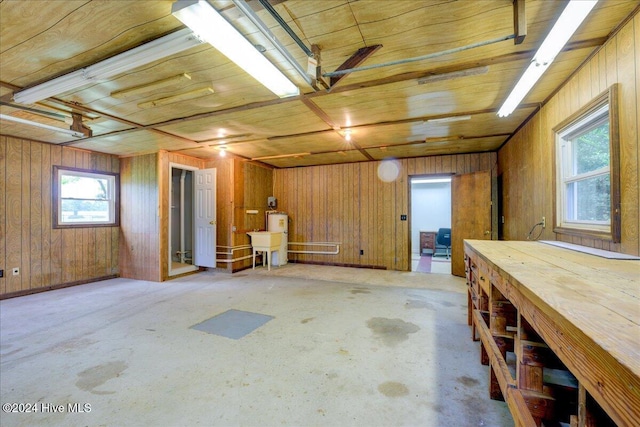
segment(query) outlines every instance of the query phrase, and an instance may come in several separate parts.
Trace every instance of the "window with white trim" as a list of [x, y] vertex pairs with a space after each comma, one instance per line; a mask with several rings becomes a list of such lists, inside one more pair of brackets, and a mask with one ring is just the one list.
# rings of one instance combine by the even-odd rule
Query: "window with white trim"
[[611, 238], [614, 242], [618, 233], [619, 201], [617, 180], [617, 116], [611, 106], [611, 91], [607, 91], [592, 102], [589, 106], [567, 120], [556, 129], [556, 231], [577, 234], [583, 233], [603, 238]]
[[54, 220], [54, 228], [78, 227], [119, 226], [119, 205], [118, 201], [119, 177], [118, 173], [101, 172], [82, 169], [54, 166], [53, 172]]

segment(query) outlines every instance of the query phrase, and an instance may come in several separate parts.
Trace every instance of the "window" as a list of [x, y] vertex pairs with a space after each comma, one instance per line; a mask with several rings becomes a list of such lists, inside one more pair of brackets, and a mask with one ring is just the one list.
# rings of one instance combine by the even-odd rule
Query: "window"
[[119, 175], [115, 173], [101, 172], [81, 169], [53, 166], [53, 198], [54, 228], [80, 227], [119, 226], [119, 205], [118, 201]]
[[556, 228], [556, 232], [591, 236], [619, 241], [619, 207], [618, 162], [617, 111], [615, 99], [616, 87], [614, 86], [576, 114], [572, 116], [555, 129], [556, 135]]

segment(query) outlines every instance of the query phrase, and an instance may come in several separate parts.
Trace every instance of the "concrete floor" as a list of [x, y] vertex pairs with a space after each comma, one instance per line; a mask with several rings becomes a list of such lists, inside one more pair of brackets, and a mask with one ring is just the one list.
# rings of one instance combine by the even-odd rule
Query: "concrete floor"
[[[488, 399], [488, 368], [479, 363], [479, 344], [471, 341], [466, 319], [465, 281], [449, 275], [412, 273], [291, 264], [267, 271], [265, 267], [236, 273], [205, 272], [162, 283], [117, 279], [0, 301], [0, 403], [23, 403], [38, 413], [0, 413], [1, 426], [413, 426], [513, 426], [506, 404]], [[238, 341], [189, 328], [231, 308], [275, 317]]]

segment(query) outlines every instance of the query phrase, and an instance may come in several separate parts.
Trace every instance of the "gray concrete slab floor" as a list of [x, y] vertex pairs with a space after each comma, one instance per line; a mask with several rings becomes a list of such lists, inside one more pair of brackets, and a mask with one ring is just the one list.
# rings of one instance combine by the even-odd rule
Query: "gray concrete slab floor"
[[[465, 426], [513, 426], [506, 404], [488, 399], [488, 368], [479, 364], [479, 344], [471, 341], [466, 319], [466, 291], [464, 281], [454, 276], [290, 264], [267, 271], [265, 267], [236, 273], [204, 272], [161, 283], [116, 279], [0, 301], [0, 399], [3, 406], [0, 419], [1, 426]], [[189, 328], [231, 308], [275, 317], [240, 339], [232, 339]]]

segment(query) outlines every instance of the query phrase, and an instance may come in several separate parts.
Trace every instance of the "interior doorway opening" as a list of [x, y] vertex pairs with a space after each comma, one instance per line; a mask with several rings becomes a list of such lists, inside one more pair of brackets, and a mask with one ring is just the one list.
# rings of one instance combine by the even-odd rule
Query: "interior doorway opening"
[[[448, 228], [450, 237], [451, 221], [451, 175], [422, 175], [410, 177], [410, 193], [411, 219], [410, 223], [411, 243], [411, 271], [441, 274], [451, 274], [450, 244], [444, 237]], [[442, 230], [440, 242], [438, 240], [438, 230]]]
[[169, 276], [181, 274], [193, 271], [198, 268], [193, 264], [194, 232], [194, 173], [194, 169], [182, 165], [170, 164], [170, 172], [169, 192], [170, 196], [169, 205], [169, 268], [168, 272]]

